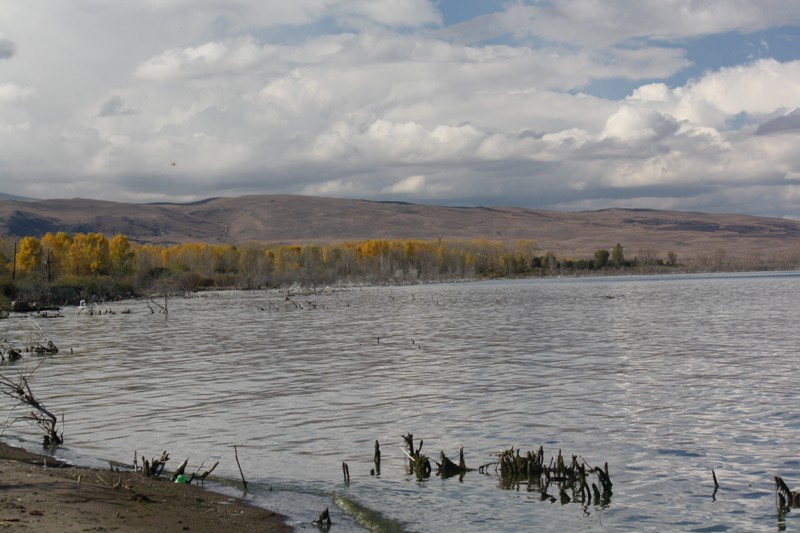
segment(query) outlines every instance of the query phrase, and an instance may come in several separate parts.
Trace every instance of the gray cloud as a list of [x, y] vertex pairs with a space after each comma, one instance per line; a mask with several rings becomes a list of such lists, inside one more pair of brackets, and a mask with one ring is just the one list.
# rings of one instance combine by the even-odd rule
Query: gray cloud
[[800, 108], [795, 108], [794, 110], [784, 115], [774, 118], [765, 121], [759, 125], [755, 133], [757, 135], [767, 135], [781, 133], [800, 132]]
[[760, 2], [744, 0], [708, 0], [701, 2], [677, 0], [641, 0], [634, 2], [615, 0], [588, 3], [581, 0], [561, 0], [557, 2], [517, 2], [500, 15], [506, 27], [521, 35], [558, 42], [567, 42], [594, 47], [609, 47], [622, 44], [634, 44], [638, 41], [681, 41], [688, 38], [730, 32], [754, 32], [774, 26], [800, 24], [800, 11], [793, 5], [782, 0], [764, 0]]
[[4, 37], [0, 35], [0, 59], [9, 59], [15, 55], [16, 51], [16, 46], [14, 42], [9, 39]]
[[107, 100], [102, 104], [98, 113], [98, 117], [105, 117], [127, 115], [133, 115], [138, 113], [136, 110], [125, 107], [125, 103], [122, 97], [118, 95], [114, 95]]

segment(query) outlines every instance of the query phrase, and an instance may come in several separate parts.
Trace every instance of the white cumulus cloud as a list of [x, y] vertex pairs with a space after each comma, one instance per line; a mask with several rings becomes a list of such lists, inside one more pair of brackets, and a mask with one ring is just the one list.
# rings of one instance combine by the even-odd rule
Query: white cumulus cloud
[[[508, 204], [556, 208], [631, 206], [753, 211], [763, 214], [800, 217], [792, 190], [800, 176], [800, 119], [800, 9], [783, 0], [641, 0], [561, 0], [557, 2], [487, 0], [470, 4], [479, 14], [456, 13], [463, 22], [448, 24], [461, 2], [425, 0], [158, 0], [75, 4], [43, 0], [37, 3], [0, 0], [4, 16], [0, 22], [0, 172], [6, 192], [30, 196], [83, 196], [125, 200], [190, 199], [237, 194], [292, 193], [485, 205]], [[774, 201], [746, 204], [743, 200], [749, 192]], [[700, 63], [717, 56], [718, 63]]]

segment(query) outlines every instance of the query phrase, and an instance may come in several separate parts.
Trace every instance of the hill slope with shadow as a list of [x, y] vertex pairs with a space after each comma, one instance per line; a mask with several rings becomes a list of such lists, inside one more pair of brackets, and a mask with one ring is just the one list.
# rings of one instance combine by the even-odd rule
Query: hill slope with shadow
[[218, 244], [239, 244], [251, 241], [274, 244], [332, 243], [373, 239], [466, 240], [484, 239], [509, 243], [519, 240], [533, 240], [542, 253], [549, 251], [560, 257], [587, 258], [599, 249], [609, 249], [620, 242], [628, 258], [648, 252], [664, 258], [670, 250], [683, 258], [723, 252], [736, 257], [770, 257], [797, 253], [800, 249], [800, 221], [741, 215], [629, 209], [611, 209], [595, 211], [562, 212], [514, 207], [458, 207], [285, 195], [264, 195], [212, 199], [191, 203], [133, 204], [84, 199], [35, 200], [0, 200], [0, 236], [41, 236], [47, 232], [123, 234], [135, 242], [163, 244], [202, 242]]

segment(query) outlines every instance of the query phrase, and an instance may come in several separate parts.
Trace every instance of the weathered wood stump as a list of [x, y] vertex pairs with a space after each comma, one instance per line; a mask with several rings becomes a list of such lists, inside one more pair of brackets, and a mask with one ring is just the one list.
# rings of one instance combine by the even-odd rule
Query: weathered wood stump
[[776, 493], [777, 505], [779, 509], [786, 509], [800, 507], [800, 492], [796, 491], [791, 491], [789, 488], [780, 476], [775, 476], [774, 479], [776, 483]]

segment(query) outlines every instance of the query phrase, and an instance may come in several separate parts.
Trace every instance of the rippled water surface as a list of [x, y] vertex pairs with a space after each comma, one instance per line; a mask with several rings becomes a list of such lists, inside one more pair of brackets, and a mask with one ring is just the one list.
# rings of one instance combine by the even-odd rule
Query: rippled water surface
[[[150, 457], [168, 449], [175, 465], [188, 456], [190, 470], [221, 461], [215, 473], [237, 482], [235, 446], [254, 501], [284, 513], [302, 529], [323, 509], [330, 506], [336, 531], [361, 531], [358, 521], [373, 529], [417, 531], [767, 531], [800, 529], [800, 510], [781, 515], [776, 510], [773, 475], [782, 475], [791, 486], [800, 486], [800, 406], [798, 350], [800, 275], [780, 274], [521, 281], [346, 289], [284, 299], [286, 292], [222, 292], [169, 301], [169, 315], [152, 314], [144, 302], [132, 301], [99, 306], [117, 313], [91, 316], [66, 307], [63, 318], [0, 320], [2, 337], [20, 345], [40, 329], [62, 349], [35, 371], [32, 386], [46, 405], [65, 417], [65, 448], [56, 453], [83, 463], [111, 460], [131, 464], [135, 452]], [[500, 489], [497, 477], [470, 471], [463, 479], [433, 477], [421, 482], [406, 473], [401, 435], [408, 432], [424, 440], [423, 452], [436, 459], [441, 449], [455, 461], [463, 444], [468, 467], [491, 462], [496, 452], [514, 446], [525, 451], [544, 446], [546, 459], [562, 450], [595, 465], [608, 464], [615, 491], [608, 505], [542, 501], [539, 492]], [[371, 476], [374, 441], [382, 443], [381, 476]], [[16, 425], [9, 431], [35, 449], [37, 435]], [[1, 367], [8, 374], [39, 362], [29, 355], [21, 362]], [[351, 483], [343, 483], [342, 462], [349, 464]], [[721, 486], [715, 493], [712, 468]]]

